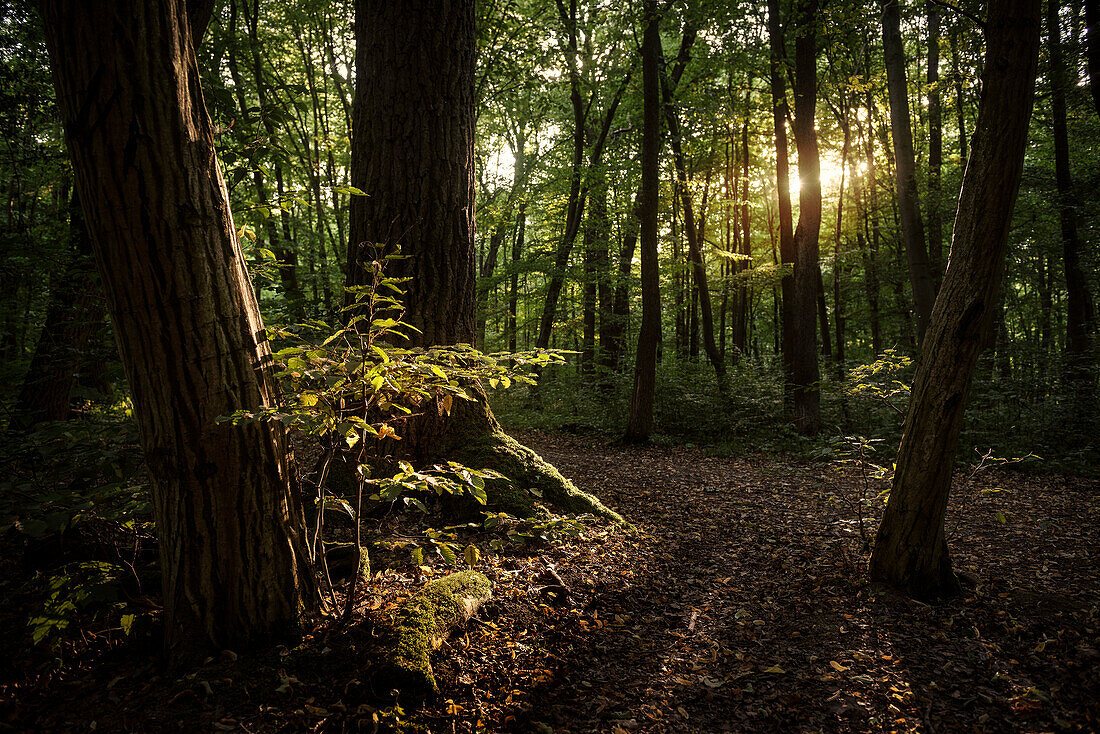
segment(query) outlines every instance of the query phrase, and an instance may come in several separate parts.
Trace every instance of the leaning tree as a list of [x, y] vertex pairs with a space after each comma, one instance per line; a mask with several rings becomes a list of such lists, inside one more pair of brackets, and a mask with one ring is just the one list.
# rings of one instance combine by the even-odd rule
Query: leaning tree
[[944, 521], [955, 457], [973, 368], [984, 343], [997, 302], [1005, 264], [1009, 227], [1020, 183], [1032, 105], [1039, 41], [1040, 0], [990, 0], [986, 25], [986, 57], [977, 125], [960, 193], [948, 266], [927, 327], [904, 426], [892, 491], [877, 535], [870, 568], [872, 578], [900, 588], [916, 597], [937, 597], [958, 591], [945, 538]]
[[[476, 54], [474, 0], [454, 0], [444, 3], [356, 1], [356, 86], [353, 107], [351, 184], [366, 195], [352, 197], [347, 279], [349, 288], [370, 284], [373, 272], [370, 263], [380, 251], [399, 249], [404, 258], [390, 261], [387, 275], [407, 279], [403, 320], [416, 329], [402, 346], [423, 347], [474, 343], [475, 332], [474, 199], [474, 78]], [[475, 401], [435, 401], [419, 406], [417, 417], [405, 421], [394, 449], [417, 461], [447, 458], [478, 468], [491, 468], [509, 477], [508, 489], [498, 482], [490, 502], [510, 511], [530, 512], [530, 496], [524, 488], [537, 489], [546, 501], [564, 510], [618, 517], [597, 500], [580, 491], [532, 451], [501, 431], [480, 385], [470, 385]]]
[[305, 550], [301, 502], [291, 483], [290, 454], [285, 431], [279, 423], [219, 424], [219, 415], [275, 405], [276, 392], [270, 351], [230, 212], [226, 187], [218, 166], [212, 129], [200, 87], [188, 12], [201, 24], [212, 3], [177, 0], [40, 0], [63, 126], [119, 350], [128, 381], [150, 475], [162, 574], [167, 652], [178, 661], [204, 649], [234, 647], [297, 633], [301, 613], [316, 606], [316, 589]]

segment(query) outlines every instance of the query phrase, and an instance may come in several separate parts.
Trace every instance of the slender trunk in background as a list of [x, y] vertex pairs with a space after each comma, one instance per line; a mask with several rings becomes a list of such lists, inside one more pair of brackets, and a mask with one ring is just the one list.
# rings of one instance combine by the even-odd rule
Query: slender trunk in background
[[701, 243], [688, 182], [685, 159], [682, 148], [678, 114], [667, 75], [662, 75], [661, 82], [664, 111], [673, 153], [676, 176], [676, 190], [681, 202], [685, 232], [688, 246], [688, 257], [691, 269], [691, 281], [694, 286], [692, 312], [695, 316], [690, 324], [691, 356], [697, 355], [697, 326], [701, 320], [704, 349], [717, 377], [719, 389], [724, 391], [726, 387], [726, 370], [717, 348], [714, 336], [712, 306]]
[[941, 182], [943, 134], [942, 125], [942, 99], [939, 74], [940, 42], [940, 7], [931, 0], [926, 0], [927, 20], [928, 24], [927, 41], [928, 45], [927, 60], [929, 148], [928, 171], [928, 225], [927, 229], [929, 261], [935, 287], [942, 276], [943, 264], [943, 248]]
[[165, 647], [175, 661], [201, 660], [205, 651], [233, 648], [298, 633], [299, 614], [315, 607], [317, 596], [306, 552], [302, 506], [292, 479], [290, 451], [284, 427], [277, 422], [220, 424], [217, 417], [239, 410], [253, 411], [276, 406], [276, 386], [269, 347], [231, 217], [227, 192], [215, 153], [214, 136], [201, 91], [185, 6], [180, 0], [42, 0], [41, 7], [62, 121], [120, 355], [131, 389], [139, 431], [153, 485], [152, 499], [159, 544], [165, 614]]
[[819, 373], [816, 324], [818, 298], [824, 299], [819, 259], [819, 243], [822, 208], [819, 153], [815, 124], [817, 93], [816, 62], [816, 40], [818, 0], [798, 0], [796, 10], [798, 22], [795, 41], [795, 73], [794, 78], [795, 112], [793, 127], [798, 155], [800, 209], [798, 226], [794, 234], [795, 259], [793, 284], [794, 306], [794, 327], [791, 346], [794, 393], [792, 416], [797, 430], [804, 435], [814, 435], [821, 429]]
[[1096, 110], [1100, 115], [1100, 0], [1085, 0], [1085, 7], [1086, 23], [1088, 31], [1087, 36], [1087, 65], [1090, 83], [1090, 88]]
[[514, 162], [513, 171], [513, 180], [499, 218], [490, 236], [489, 249], [479, 269], [479, 282], [477, 290], [476, 321], [476, 345], [484, 349], [486, 333], [486, 323], [488, 307], [487, 300], [491, 289], [490, 282], [495, 271], [500, 249], [510, 231], [514, 231], [515, 225], [512, 216], [516, 203], [522, 196], [522, 190], [526, 183], [526, 159], [524, 150], [526, 145], [526, 137], [521, 130], [516, 139], [513, 151]]
[[836, 344], [836, 378], [841, 379], [844, 374], [845, 348], [845, 328], [846, 322], [842, 300], [842, 279], [844, 270], [841, 249], [845, 186], [850, 148], [851, 129], [849, 119], [849, 108], [846, 100], [840, 120], [843, 132], [843, 138], [841, 162], [841, 175], [838, 196], [836, 225], [835, 229], [834, 252], [833, 301]]
[[827, 358], [832, 358], [832, 345], [830, 331], [826, 293], [823, 278], [823, 272], [819, 264], [817, 270], [817, 296], [816, 300], [817, 304], [818, 324], [821, 336], [820, 355]]
[[964, 84], [961, 69], [959, 46], [957, 31], [954, 27], [949, 37], [951, 45], [952, 61], [952, 74], [954, 85], [958, 134], [958, 141], [961, 167], [965, 168], [968, 157], [967, 149], [968, 139], [965, 120], [965, 105]]
[[944, 520], [961, 427], [973, 370], [997, 303], [1006, 257], [1008, 233], [1021, 178], [1032, 104], [1039, 43], [1040, 0], [990, 0], [986, 35], [987, 53], [973, 148], [961, 188], [948, 267], [931, 318], [914, 381], [900, 445], [892, 491], [878, 532], [870, 564], [870, 578], [900, 588], [918, 599], [949, 595], [960, 589], [952, 567], [944, 533]]
[[[548, 348], [570, 254], [580, 228], [589, 187], [581, 182], [584, 171], [583, 158], [586, 122], [589, 108], [581, 98], [579, 88], [579, 72], [576, 68], [575, 37], [575, 17], [571, 29], [571, 47], [575, 50], [567, 55], [570, 60], [571, 98], [574, 114], [574, 139], [573, 178], [571, 182], [565, 229], [556, 250], [554, 264], [540, 321], [537, 343], [538, 348]], [[621, 82], [608, 106], [589, 157], [588, 169], [595, 169], [600, 166], [605, 144], [618, 107], [631, 76], [629, 71]]]
[[[640, 221], [639, 208], [641, 200], [641, 191], [636, 194], [633, 206], [627, 215], [620, 250], [611, 319], [608, 324], [606, 335], [606, 347], [602, 352], [605, 367], [611, 370], [621, 370], [623, 366], [629, 310], [630, 279], [633, 260], [638, 238]], [[601, 344], [606, 334], [601, 332]]]
[[50, 301], [45, 321], [13, 409], [9, 427], [28, 431], [41, 421], [61, 421], [69, 418], [71, 394], [92, 336], [104, 326], [104, 297], [96, 273], [91, 240], [85, 224], [78, 193], [74, 190], [69, 203], [69, 239], [72, 250], [65, 271], [52, 281], [50, 291]]
[[[750, 98], [753, 79], [750, 74], [745, 101], [746, 112], [742, 128], [741, 141], [742, 149], [741, 162], [742, 166], [741, 177], [741, 210], [740, 223], [742, 228], [740, 254], [744, 257], [736, 262], [740, 263], [737, 272], [743, 272], [752, 267], [751, 230], [749, 199], [750, 164], [749, 132]], [[752, 289], [749, 284], [742, 282], [738, 286], [739, 320], [735, 327], [740, 337], [737, 341], [737, 348], [744, 353], [748, 345]]]
[[882, 21], [884, 58], [886, 66], [891, 128], [895, 158], [895, 170], [901, 234], [907, 260], [915, 313], [918, 348], [923, 339], [935, 297], [935, 289], [926, 246], [917, 185], [915, 157], [907, 91], [905, 53], [900, 28], [900, 11], [899, 0], [882, 0]]
[[[786, 120], [788, 113], [785, 79], [786, 52], [779, 0], [768, 0], [768, 25], [770, 44], [770, 83], [775, 141], [778, 208], [779, 248], [780, 264], [793, 270], [795, 258], [792, 205], [791, 201]], [[792, 411], [796, 384], [794, 372], [795, 312], [794, 278], [793, 272], [781, 278], [781, 346], [784, 381], [784, 402], [787, 413]]]
[[[264, 227], [273, 253], [279, 263], [278, 274], [287, 304], [287, 315], [292, 321], [299, 322], [305, 320], [305, 301], [297, 278], [298, 254], [285, 229], [281, 238], [278, 232], [274, 216], [264, 218]], [[251, 0], [251, 4], [246, 0], [243, 4], [251, 57], [253, 76], [255, 82], [260, 119], [269, 145], [274, 144], [276, 131], [272, 121], [267, 96], [267, 86], [259, 50], [260, 44], [258, 35], [259, 13], [259, 0]], [[272, 161], [273, 170], [276, 180], [276, 189], [281, 201], [283, 174], [282, 167], [277, 158]], [[261, 206], [271, 206], [266, 197], [262, 174], [257, 170], [255, 176]], [[284, 225], [288, 225], [285, 215], [279, 217]]]
[[520, 204], [517, 214], [516, 231], [512, 246], [510, 261], [511, 272], [508, 296], [508, 315], [507, 324], [508, 350], [513, 353], [517, 351], [517, 321], [519, 282], [519, 273], [518, 264], [523, 253], [526, 222], [526, 200]]
[[627, 442], [648, 442], [653, 426], [653, 413], [655, 393], [657, 345], [660, 329], [660, 305], [658, 259], [658, 187], [660, 143], [660, 92], [659, 69], [660, 48], [659, 19], [656, 0], [643, 0], [645, 27], [642, 46], [643, 86], [642, 180], [637, 211], [640, 218], [642, 302], [642, 321], [639, 333], [629, 421], [624, 438]]
[[1095, 376], [1090, 341], [1094, 326], [1093, 304], [1087, 278], [1081, 264], [1081, 242], [1078, 232], [1077, 212], [1079, 208], [1071, 170], [1067, 122], [1066, 88], [1068, 81], [1061, 40], [1061, 29], [1057, 0], [1046, 0], [1046, 11], [1050, 85], [1055, 154], [1055, 168], [1066, 293], [1066, 318], [1067, 334], [1065, 364], [1065, 379], [1074, 397], [1074, 415], [1090, 416], [1094, 408]]

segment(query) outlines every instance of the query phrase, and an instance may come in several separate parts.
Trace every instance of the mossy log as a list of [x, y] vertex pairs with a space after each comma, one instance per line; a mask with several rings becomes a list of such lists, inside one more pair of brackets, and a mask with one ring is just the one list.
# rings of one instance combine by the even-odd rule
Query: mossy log
[[536, 503], [540, 502], [560, 512], [576, 514], [591, 514], [615, 522], [623, 523], [623, 518], [595, 497], [578, 489], [555, 468], [531, 449], [505, 433], [493, 414], [484, 391], [478, 386], [469, 391], [475, 399], [471, 401], [454, 399], [449, 413], [438, 400], [424, 407], [418, 419], [407, 424], [400, 431], [403, 441], [393, 443], [392, 450], [416, 461], [456, 461], [472, 469], [493, 469], [508, 479], [486, 482], [489, 507], [527, 518], [536, 513]]
[[398, 611], [396, 620], [397, 640], [387, 671], [393, 678], [392, 687], [411, 695], [422, 695], [438, 690], [430, 662], [430, 653], [438, 649], [453, 630], [465, 624], [492, 595], [491, 584], [485, 575], [467, 569], [427, 583], [423, 590], [408, 600]]

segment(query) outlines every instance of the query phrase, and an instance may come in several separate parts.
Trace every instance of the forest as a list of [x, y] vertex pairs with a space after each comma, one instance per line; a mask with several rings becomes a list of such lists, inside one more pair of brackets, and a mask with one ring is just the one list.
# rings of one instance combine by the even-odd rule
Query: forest
[[1100, 730], [1100, 338], [1100, 0], [306, 0], [0, 0], [0, 380], [0, 658], [0, 731], [481, 732], [1083, 732]]

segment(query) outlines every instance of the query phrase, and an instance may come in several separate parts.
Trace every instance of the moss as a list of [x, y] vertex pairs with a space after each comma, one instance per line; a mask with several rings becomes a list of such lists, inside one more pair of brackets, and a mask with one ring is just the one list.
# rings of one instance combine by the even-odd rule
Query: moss
[[394, 678], [394, 687], [403, 691], [419, 694], [438, 690], [430, 662], [430, 653], [439, 647], [452, 629], [466, 621], [486, 601], [491, 598], [491, 584], [485, 576], [473, 571], [461, 571], [428, 583], [421, 592], [409, 599], [398, 612], [396, 621], [397, 641], [392, 655], [390, 671]]
[[478, 469], [487, 468], [503, 474], [508, 480], [498, 480], [487, 483], [488, 504], [491, 508], [506, 511], [517, 516], [530, 516], [536, 513], [536, 502], [541, 498], [543, 502], [562, 512], [581, 514], [589, 513], [614, 522], [624, 522], [622, 517], [602, 504], [599, 499], [578, 489], [555, 468], [534, 451], [498, 429], [481, 433], [453, 453], [453, 459], [469, 467]]

